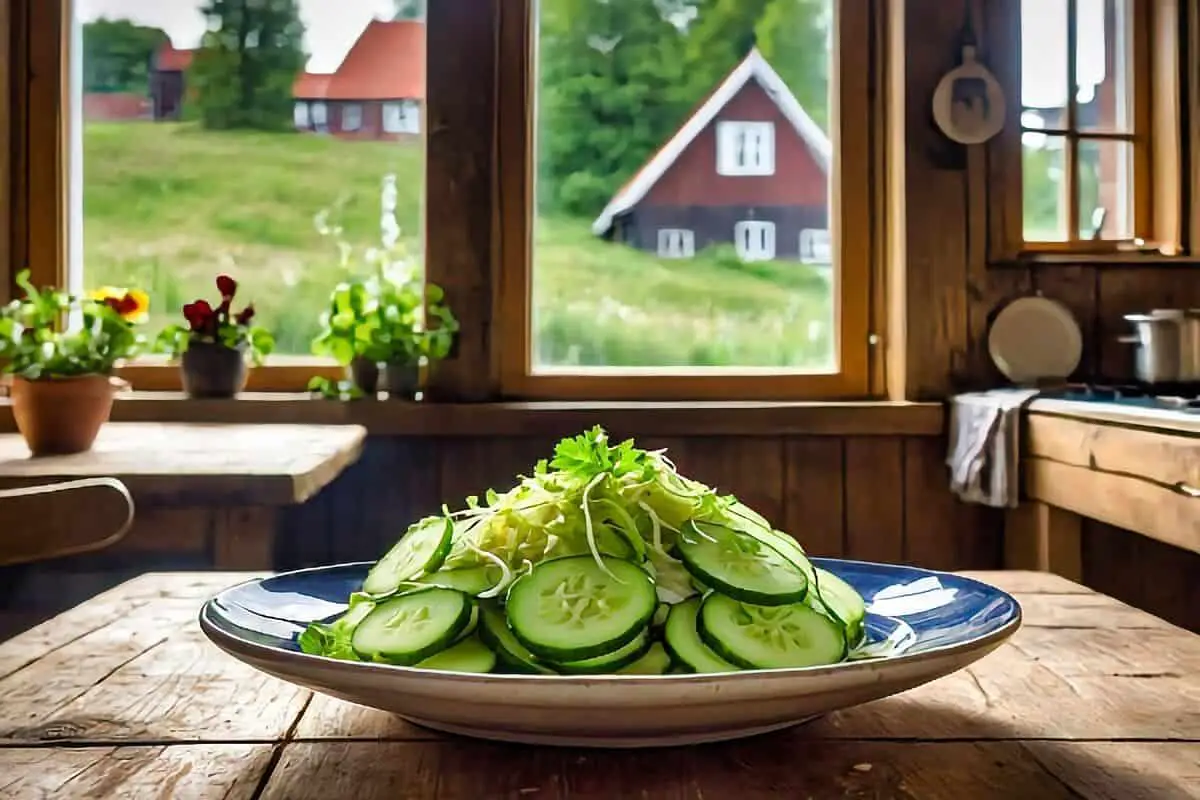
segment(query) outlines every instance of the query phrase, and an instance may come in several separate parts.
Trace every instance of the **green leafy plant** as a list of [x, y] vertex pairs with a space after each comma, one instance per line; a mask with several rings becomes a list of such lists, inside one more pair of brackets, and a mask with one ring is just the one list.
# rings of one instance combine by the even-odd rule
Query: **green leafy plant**
[[25, 295], [10, 302], [0, 310], [0, 361], [4, 362], [4, 371], [29, 380], [36, 380], [110, 374], [117, 362], [134, 357], [144, 349], [145, 339], [135, 328], [146, 316], [150, 300], [144, 292], [106, 287], [92, 292], [86, 297], [78, 297], [54, 288], [37, 288], [31, 283], [26, 269], [17, 275], [16, 282]]
[[255, 314], [254, 303], [247, 304], [241, 311], [234, 313], [231, 308], [238, 288], [237, 282], [229, 275], [219, 275], [215, 282], [222, 299], [215, 309], [207, 300], [199, 299], [183, 306], [182, 311], [188, 326], [171, 325], [160, 332], [155, 343], [155, 350], [176, 360], [193, 344], [201, 342], [243, 351], [255, 365], [260, 365], [274, 349], [274, 340], [269, 330], [252, 324]]

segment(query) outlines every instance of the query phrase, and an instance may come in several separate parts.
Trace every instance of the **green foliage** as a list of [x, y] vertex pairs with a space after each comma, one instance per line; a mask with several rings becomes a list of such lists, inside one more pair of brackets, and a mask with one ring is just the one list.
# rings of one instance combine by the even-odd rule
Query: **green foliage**
[[188, 323], [187, 327], [176, 324], [166, 326], [155, 339], [155, 351], [177, 360], [194, 343], [202, 342], [240, 351], [255, 365], [261, 365], [274, 348], [274, 338], [268, 330], [252, 323], [256, 313], [252, 303], [235, 313], [231, 307], [238, 288], [237, 282], [227, 275], [220, 275], [215, 282], [223, 299], [215, 308], [205, 300], [197, 300], [183, 306], [183, 314]]
[[300, 20], [297, 0], [209, 0], [200, 10], [208, 19], [209, 25], [187, 76], [189, 91], [197, 100], [203, 127], [220, 130], [240, 128], [264, 130], [286, 130], [292, 126], [292, 86], [306, 59], [303, 49], [304, 27]]
[[[130, 358], [142, 351], [144, 340], [129, 317], [142, 310], [133, 306], [125, 317], [119, 309], [130, 295], [123, 293], [101, 298], [79, 298], [53, 288], [38, 289], [29, 282], [29, 273], [26, 269], [17, 275], [16, 281], [25, 296], [14, 300], [0, 310], [0, 356], [5, 371], [30, 380], [110, 374], [117, 361]], [[65, 320], [69, 324], [65, 330], [61, 327]], [[68, 319], [76, 314], [78, 321]]]
[[161, 46], [170, 40], [161, 29], [138, 25], [126, 19], [112, 20], [102, 17], [82, 25], [83, 54], [82, 63], [84, 92], [126, 92], [147, 94], [149, 89], [149, 71], [154, 55]]
[[426, 15], [426, 0], [396, 0], [396, 10], [394, 20], [424, 20]]

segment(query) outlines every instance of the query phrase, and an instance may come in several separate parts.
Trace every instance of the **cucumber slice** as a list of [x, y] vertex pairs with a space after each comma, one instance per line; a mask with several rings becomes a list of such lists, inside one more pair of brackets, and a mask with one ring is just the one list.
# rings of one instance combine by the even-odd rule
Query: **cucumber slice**
[[425, 669], [469, 673], [489, 673], [496, 667], [497, 655], [489, 649], [476, 637], [469, 637], [463, 639], [458, 643], [419, 662], [414, 666]]
[[639, 636], [616, 651], [589, 659], [554, 664], [554, 669], [563, 674], [611, 674], [639, 660], [648, 651], [651, 641], [648, 632], [643, 631]]
[[657, 607], [651, 621], [651, 625], [656, 628], [661, 628], [665, 625], [669, 615], [671, 606], [668, 603], [660, 602]]
[[382, 602], [356, 627], [352, 639], [352, 647], [364, 659], [404, 665], [413, 665], [444, 649], [455, 641], [471, 621], [473, 605], [466, 595], [458, 591], [437, 587], [399, 596]]
[[817, 608], [818, 611], [826, 610], [833, 614], [845, 627], [847, 641], [850, 647], [858, 645], [865, 635], [865, 602], [855, 589], [836, 575], [820, 568], [815, 568], [816, 578], [809, 595], [811, 601], [815, 594], [817, 601], [825, 608]]
[[409, 530], [400, 540], [370, 571], [364, 581], [362, 591], [375, 597], [390, 596], [404, 583], [436, 570], [440, 567], [450, 550], [454, 528], [453, 521], [446, 517], [431, 517], [420, 521]]
[[454, 589], [470, 595], [476, 596], [494, 587], [502, 579], [502, 572], [498, 566], [483, 566], [439, 571], [419, 577], [414, 583], [425, 585], [431, 585]]
[[738, 667], [723, 659], [715, 653], [700, 639], [697, 628], [697, 617], [701, 603], [700, 598], [693, 598], [672, 607], [665, 627], [664, 638], [666, 647], [673, 659], [691, 671], [699, 673], [717, 673], [738, 671]]
[[640, 675], [665, 675], [671, 666], [671, 658], [662, 644], [658, 642], [654, 642], [642, 657], [617, 671], [621, 674]]
[[680, 532], [678, 550], [685, 567], [700, 581], [718, 591], [745, 602], [760, 605], [785, 605], [802, 601], [808, 589], [808, 581], [803, 571], [772, 546], [750, 535], [726, 526], [691, 519]]
[[647, 626], [657, 606], [657, 598], [653, 582], [647, 573], [631, 562], [603, 556], [604, 570], [591, 555], [561, 557], [542, 562], [512, 584], [507, 597], [507, 615], [513, 634], [534, 654], [549, 661], [562, 662], [579, 661], [611, 653], [638, 637]]
[[754, 606], [714, 592], [703, 601], [698, 618], [700, 638], [724, 659], [749, 669], [795, 668], [831, 664], [842, 661], [846, 652], [846, 642], [842, 628], [837, 623], [803, 603], [780, 606]]
[[486, 606], [481, 609], [479, 632], [480, 639], [495, 652], [500, 662], [510, 670], [525, 674], [555, 674], [554, 671], [538, 663], [536, 657], [513, 636], [503, 612], [493, 607]]

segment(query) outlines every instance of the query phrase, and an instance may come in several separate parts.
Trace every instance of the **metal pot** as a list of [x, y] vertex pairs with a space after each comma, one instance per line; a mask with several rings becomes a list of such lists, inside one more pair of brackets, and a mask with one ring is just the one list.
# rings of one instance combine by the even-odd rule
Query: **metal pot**
[[1148, 384], [1189, 383], [1200, 381], [1200, 310], [1161, 309], [1145, 314], [1131, 314], [1123, 317], [1134, 326], [1135, 335], [1120, 337], [1120, 341], [1136, 345], [1135, 372], [1138, 380]]

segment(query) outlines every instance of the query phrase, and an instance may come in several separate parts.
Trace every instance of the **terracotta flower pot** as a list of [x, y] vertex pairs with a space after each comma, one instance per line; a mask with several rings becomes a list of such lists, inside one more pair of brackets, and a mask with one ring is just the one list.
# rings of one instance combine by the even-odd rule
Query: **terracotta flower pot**
[[91, 448], [103, 424], [110, 418], [116, 386], [107, 375], [87, 375], [78, 377], [29, 380], [14, 376], [11, 389], [14, 418], [33, 455], [59, 455], [85, 452]]
[[418, 363], [404, 363], [390, 362], [385, 365], [385, 385], [389, 399], [398, 400], [413, 400], [420, 387], [420, 367]]
[[191, 398], [233, 398], [244, 389], [248, 376], [248, 370], [243, 349], [236, 349], [209, 342], [191, 342], [182, 356], [181, 363], [182, 382], [185, 393]]

